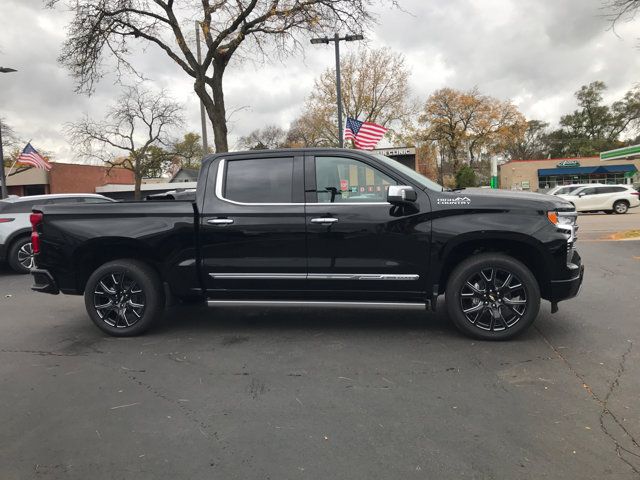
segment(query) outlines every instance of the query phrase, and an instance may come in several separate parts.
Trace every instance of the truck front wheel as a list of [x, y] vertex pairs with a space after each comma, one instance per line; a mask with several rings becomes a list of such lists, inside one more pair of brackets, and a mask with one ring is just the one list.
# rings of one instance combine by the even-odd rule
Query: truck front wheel
[[513, 338], [528, 328], [538, 315], [540, 304], [540, 290], [535, 277], [525, 265], [510, 256], [497, 253], [483, 253], [468, 258], [455, 267], [449, 278], [445, 294], [448, 313], [457, 328], [466, 334], [484, 340], [505, 340]]
[[86, 285], [84, 295], [86, 309], [93, 322], [102, 330], [111, 336], [134, 336], [143, 333], [162, 315], [165, 303], [165, 297], [161, 281], [155, 270], [145, 263], [131, 259], [121, 259], [103, 264], [91, 275]]

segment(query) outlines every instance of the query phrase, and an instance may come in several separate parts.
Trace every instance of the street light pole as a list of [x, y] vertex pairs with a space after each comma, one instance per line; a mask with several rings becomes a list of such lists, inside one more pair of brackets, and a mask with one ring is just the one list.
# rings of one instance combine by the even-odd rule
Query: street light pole
[[0, 118], [0, 164], [1, 162], [0, 171], [0, 180], [2, 184], [1, 187], [1, 191], [0, 198], [3, 199], [7, 198], [8, 192], [6, 184], [6, 180], [4, 162], [4, 156], [2, 144], [2, 122]]
[[337, 32], [333, 38], [324, 37], [311, 39], [311, 44], [328, 44], [330, 41], [335, 43], [336, 78], [338, 125], [338, 136], [340, 149], [344, 147], [344, 140], [342, 123], [343, 119], [343, 110], [341, 90], [340, 58], [339, 41], [353, 41], [362, 40], [364, 37], [360, 34], [347, 35], [341, 38]]
[[340, 59], [340, 53], [339, 46], [340, 38], [338, 34], [336, 33], [333, 40], [335, 44], [336, 77], [337, 99], [338, 123], [338, 129], [339, 147], [342, 148], [344, 147], [344, 137], [342, 123], [343, 119], [341, 87]]
[[[0, 198], [3, 199], [7, 198], [8, 194], [6, 183], [6, 178], [4, 164], [4, 156], [2, 144], [2, 122], [0, 119], [0, 181], [1, 183]], [[18, 71], [12, 68], [4, 67], [0, 67], [0, 73], [10, 73]]]

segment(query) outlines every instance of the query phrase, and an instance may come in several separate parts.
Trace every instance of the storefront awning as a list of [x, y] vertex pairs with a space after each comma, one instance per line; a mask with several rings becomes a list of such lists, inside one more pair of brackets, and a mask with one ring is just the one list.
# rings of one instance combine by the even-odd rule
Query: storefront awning
[[538, 177], [565, 175], [582, 175], [597, 174], [618, 173], [637, 172], [635, 165], [629, 164], [625, 164], [623, 165], [593, 166], [589, 167], [572, 167], [562, 168], [540, 169], [538, 171]]

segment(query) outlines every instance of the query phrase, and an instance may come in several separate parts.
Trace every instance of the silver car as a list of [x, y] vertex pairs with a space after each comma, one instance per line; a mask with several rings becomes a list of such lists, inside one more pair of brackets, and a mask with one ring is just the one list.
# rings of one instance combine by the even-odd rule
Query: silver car
[[15, 272], [22, 273], [28, 273], [34, 264], [33, 256], [30, 238], [31, 228], [29, 216], [34, 206], [61, 203], [100, 203], [111, 202], [115, 200], [96, 194], [51, 194], [43, 195], [10, 198], [0, 201], [0, 261], [6, 261]]

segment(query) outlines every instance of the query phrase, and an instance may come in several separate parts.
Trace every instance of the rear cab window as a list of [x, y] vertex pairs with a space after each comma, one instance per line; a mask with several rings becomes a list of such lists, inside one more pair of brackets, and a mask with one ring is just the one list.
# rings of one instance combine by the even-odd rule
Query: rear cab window
[[294, 203], [294, 157], [269, 157], [265, 158], [229, 160], [220, 166], [224, 169], [224, 180], [222, 190], [222, 199], [236, 203], [257, 204]]

